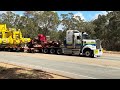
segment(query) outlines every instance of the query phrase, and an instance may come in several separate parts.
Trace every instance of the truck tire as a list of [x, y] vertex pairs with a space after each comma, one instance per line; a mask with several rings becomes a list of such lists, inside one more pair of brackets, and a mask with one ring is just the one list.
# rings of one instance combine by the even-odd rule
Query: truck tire
[[9, 48], [8, 51], [9, 52], [13, 51]]
[[55, 49], [50, 49], [50, 54], [54, 54], [55, 53]]
[[62, 53], [62, 49], [57, 49], [56, 53], [59, 55], [63, 54]]
[[34, 48], [32, 51], [31, 49], [31, 53], [35, 53], [35, 52]]
[[84, 53], [85, 56], [88, 57], [92, 57], [92, 51], [90, 50], [86, 50]]
[[20, 52], [20, 48], [18, 48], [17, 47], [16, 52]]
[[30, 51], [28, 50], [23, 49], [25, 50], [22, 52], [27, 53]]
[[48, 53], [48, 49], [46, 47], [43, 51], [43, 53], [47, 54]]

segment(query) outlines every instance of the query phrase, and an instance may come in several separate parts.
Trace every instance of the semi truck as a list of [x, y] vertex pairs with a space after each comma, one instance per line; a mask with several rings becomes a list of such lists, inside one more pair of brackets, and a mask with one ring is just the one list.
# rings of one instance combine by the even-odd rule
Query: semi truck
[[6, 24], [0, 24], [0, 50], [12, 51], [16, 51], [33, 52], [39, 52], [47, 54], [56, 54], [60, 55], [64, 54], [73, 55], [81, 55], [89, 57], [97, 57], [102, 55], [103, 54], [103, 50], [101, 46], [101, 43], [99, 39], [90, 39], [88, 34], [85, 32], [79, 32], [79, 30], [67, 30], [66, 32], [66, 36], [63, 43], [59, 41], [50, 40], [50, 37], [42, 34], [38, 34], [38, 36], [33, 39], [29, 38], [24, 38], [20, 29], [12, 28], [8, 28], [7, 29]]
[[50, 41], [48, 36], [44, 36], [43, 34], [37, 34], [39, 35], [35, 38], [30, 41], [32, 42], [29, 42], [24, 50], [26, 52], [41, 52], [46, 54], [50, 53], [48, 54], [55, 54], [62, 55], [60, 54], [76, 55], [80, 55], [88, 57], [97, 57], [102, 56], [103, 52], [102, 46], [101, 45], [101, 41], [98, 39], [90, 39], [88, 34], [85, 32], [80, 32], [77, 30], [67, 30], [66, 32], [66, 36], [63, 43], [62, 43], [59, 41]]

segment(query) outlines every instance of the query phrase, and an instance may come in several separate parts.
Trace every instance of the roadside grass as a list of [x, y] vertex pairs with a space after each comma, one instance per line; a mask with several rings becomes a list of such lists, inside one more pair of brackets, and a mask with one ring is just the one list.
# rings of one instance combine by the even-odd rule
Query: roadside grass
[[108, 51], [103, 49], [103, 53], [115, 54], [120, 54], [120, 51]]

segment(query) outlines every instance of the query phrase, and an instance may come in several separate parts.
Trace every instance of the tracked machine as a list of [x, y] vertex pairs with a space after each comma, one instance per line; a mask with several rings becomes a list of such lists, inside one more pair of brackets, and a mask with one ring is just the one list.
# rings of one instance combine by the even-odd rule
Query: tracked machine
[[0, 24], [0, 50], [9, 51], [24, 51], [24, 48], [27, 43], [30, 42], [31, 39], [29, 38], [24, 38], [23, 39], [22, 34], [19, 28], [18, 30], [14, 28], [8, 28], [7, 29], [6, 24]]

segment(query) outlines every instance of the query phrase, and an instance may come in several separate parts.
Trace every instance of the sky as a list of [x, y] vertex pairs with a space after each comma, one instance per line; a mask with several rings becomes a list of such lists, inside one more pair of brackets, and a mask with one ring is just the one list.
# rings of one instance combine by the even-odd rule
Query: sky
[[[96, 19], [97, 18], [99, 14], [104, 15], [108, 14], [107, 13], [106, 11], [55, 11], [57, 12], [59, 17], [60, 17], [61, 14], [65, 14], [73, 12], [72, 13], [76, 16], [80, 16], [81, 18], [82, 19], [86, 21], [90, 21]], [[23, 15], [23, 12], [25, 11], [12, 11], [15, 12], [16, 14]], [[62, 29], [62, 27], [60, 24], [58, 28], [59, 30]], [[5, 11], [0, 11], [0, 13], [3, 13], [7, 11]]]
[[[99, 14], [104, 15], [108, 13], [105, 11], [56, 11], [58, 14], [60, 18], [61, 13], [62, 14], [66, 14], [71, 12], [75, 15], [82, 16], [80, 17], [86, 21], [90, 21], [96, 19]], [[23, 15], [23, 12], [25, 11], [14, 11], [16, 14]], [[0, 13], [4, 12], [6, 11], [0, 11]]]

